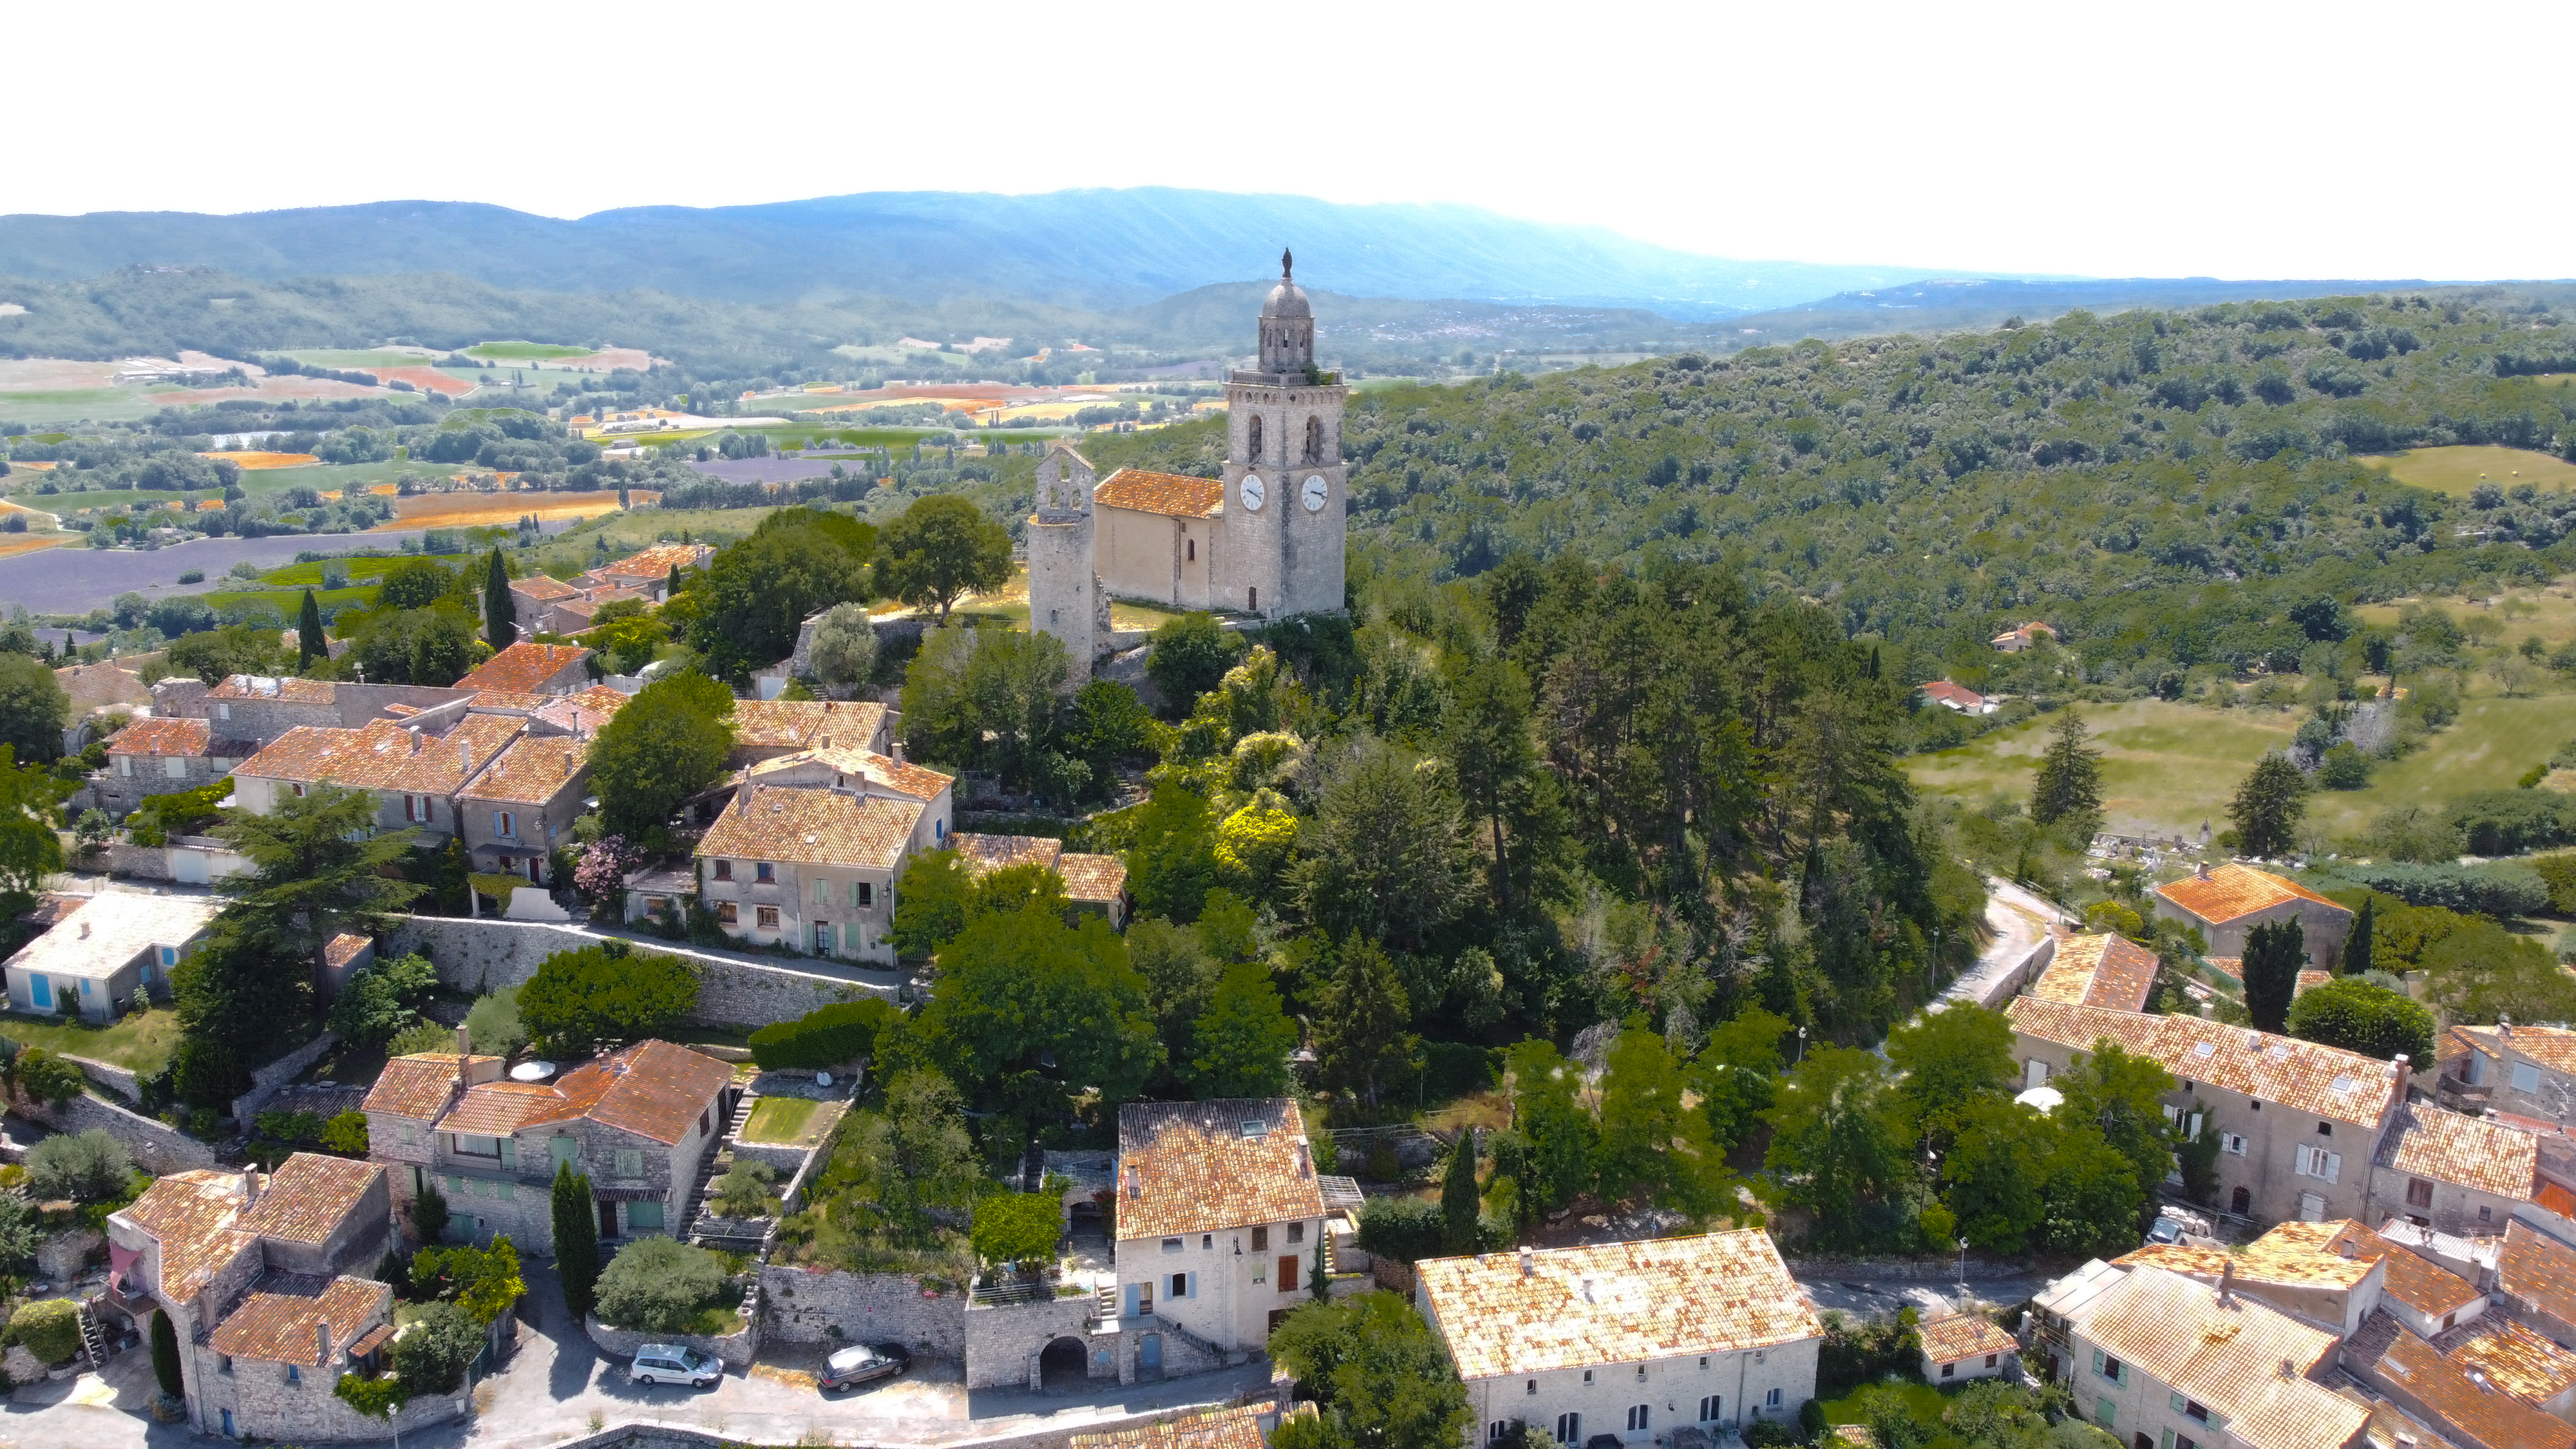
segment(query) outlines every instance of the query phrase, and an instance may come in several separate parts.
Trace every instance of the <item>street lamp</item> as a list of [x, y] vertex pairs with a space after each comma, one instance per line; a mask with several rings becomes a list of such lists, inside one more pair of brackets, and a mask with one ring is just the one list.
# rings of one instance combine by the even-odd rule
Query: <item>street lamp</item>
[[1798, 1028], [1798, 1047], [1797, 1062], [1792, 1066], [1803, 1063], [1803, 1048], [1809, 1030], [1803, 1025]]

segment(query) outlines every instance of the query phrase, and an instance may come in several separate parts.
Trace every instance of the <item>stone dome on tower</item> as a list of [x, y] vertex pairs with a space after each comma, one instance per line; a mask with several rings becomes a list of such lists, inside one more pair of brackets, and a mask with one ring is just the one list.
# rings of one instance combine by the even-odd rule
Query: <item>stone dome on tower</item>
[[1264, 319], [1311, 319], [1312, 311], [1308, 296], [1292, 277], [1293, 255], [1283, 250], [1281, 280], [1269, 293], [1261, 315]]

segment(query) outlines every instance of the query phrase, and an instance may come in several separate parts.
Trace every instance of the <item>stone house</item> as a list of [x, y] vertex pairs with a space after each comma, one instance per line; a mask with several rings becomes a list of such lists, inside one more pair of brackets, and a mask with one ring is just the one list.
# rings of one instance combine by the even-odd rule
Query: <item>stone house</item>
[[2044, 637], [2053, 643], [2057, 638], [2057, 633], [2051, 625], [2041, 621], [2028, 621], [2005, 631], [1992, 639], [1992, 647], [2000, 652], [2009, 653], [2023, 652], [2033, 647]]
[[862, 752], [885, 756], [896, 752], [889, 739], [889, 712], [882, 703], [849, 701], [744, 700], [736, 702], [734, 718], [735, 738], [728, 760], [729, 768], [740, 769], [815, 748]]
[[[384, 1422], [359, 1416], [331, 1392], [341, 1372], [374, 1366], [393, 1333], [391, 1287], [368, 1277], [394, 1239], [385, 1171], [374, 1164], [299, 1152], [270, 1174], [198, 1170], [162, 1177], [135, 1202], [108, 1218], [111, 1272], [104, 1304], [143, 1325], [151, 1309], [168, 1313], [179, 1338], [189, 1420], [199, 1434], [295, 1441], [378, 1439], [388, 1431]], [[416, 1400], [399, 1415], [395, 1428], [412, 1428], [462, 1412], [452, 1401]]]
[[2566, 1126], [2576, 1125], [2576, 1032], [2566, 1028], [2515, 1024], [2508, 1019], [2492, 1025], [2457, 1025], [2445, 1032], [2436, 1050], [2440, 1065], [2435, 1092], [2443, 1104], [2473, 1113], [2491, 1110]]
[[2280, 1223], [2238, 1253], [2215, 1247], [2151, 1243], [2114, 1261], [2114, 1267], [2153, 1267], [2214, 1284], [2222, 1283], [2298, 1320], [2343, 1336], [2361, 1332], [2374, 1315], [2386, 1315], [2428, 1338], [2480, 1317], [2486, 1306], [2485, 1295], [2469, 1280], [2384, 1238], [2357, 1221]]
[[437, 1124], [470, 1087], [501, 1080], [507, 1063], [502, 1057], [469, 1053], [464, 1027], [457, 1028], [458, 1051], [414, 1054], [389, 1060], [360, 1107], [368, 1118], [370, 1159], [386, 1167], [393, 1200], [407, 1211], [436, 1170], [435, 1136]]
[[2149, 1015], [2022, 996], [2007, 1003], [2025, 1088], [2044, 1085], [2107, 1039], [2158, 1063], [2179, 1082], [2165, 1100], [2169, 1119], [2195, 1138], [2206, 1124], [2220, 1133], [2218, 1200], [2232, 1214], [2275, 1220], [2377, 1219], [2373, 1208], [2387, 1208], [2373, 1193], [2372, 1157], [2406, 1096], [2406, 1067], [2336, 1048], [2193, 1017]]
[[156, 718], [139, 719], [108, 740], [106, 768], [89, 777], [91, 797], [96, 807], [119, 817], [139, 807], [148, 796], [199, 789], [217, 782], [259, 748], [250, 740], [216, 736], [208, 719]]
[[2301, 924], [2310, 965], [2332, 971], [2340, 960], [2353, 912], [2288, 879], [2241, 863], [2230, 863], [2216, 867], [2198, 866], [2193, 875], [2155, 887], [2156, 916], [2201, 930], [2207, 955], [2242, 958], [2247, 936], [2254, 926], [2293, 918]]
[[1669, 1443], [1679, 1431], [1694, 1429], [1713, 1438], [1763, 1419], [1795, 1421], [1803, 1402], [1814, 1397], [1824, 1327], [1765, 1230], [1755, 1229], [1659, 1240], [1430, 1260], [1417, 1264], [1417, 1301], [1460, 1376], [1477, 1421], [1470, 1437], [1487, 1442], [1503, 1438], [1516, 1422], [1565, 1446], [1584, 1446], [1605, 1435], [1627, 1444]]
[[2533, 1201], [2539, 1186], [2538, 1140], [2533, 1134], [2501, 1123], [2452, 1112], [2428, 1102], [2401, 1105], [2373, 1160], [2375, 1203], [2417, 1225], [2456, 1235], [2493, 1236], [2512, 1218], [2516, 1207]]
[[1140, 1336], [1157, 1326], [1177, 1329], [1228, 1355], [1260, 1349], [1279, 1320], [1302, 1301], [1323, 1240], [1326, 1208], [1301, 1112], [1287, 1099], [1221, 1099], [1187, 1103], [1130, 1103], [1120, 1107], [1115, 1226], [1118, 1316]]
[[524, 635], [551, 631], [549, 617], [553, 609], [560, 604], [580, 597], [580, 591], [572, 585], [545, 575], [539, 574], [509, 581], [515, 627]]
[[2497, 1349], [2509, 1354], [2516, 1345], [2510, 1337], [2480, 1336], [2483, 1351], [2474, 1356], [2448, 1354], [2404, 1325], [2383, 1318], [2345, 1344], [2343, 1366], [2357, 1378], [2458, 1449], [2576, 1449], [2576, 1427], [2514, 1393], [2490, 1376], [2488, 1369], [2505, 1365], [2510, 1379], [2530, 1379], [2521, 1364], [2499, 1365]]
[[120, 891], [82, 899], [5, 962], [8, 1008], [31, 1015], [71, 1014], [102, 1025], [123, 1015], [139, 997], [168, 997], [170, 973], [205, 935], [222, 902], [212, 897], [150, 895]]
[[372, 792], [376, 797], [378, 830], [416, 829], [418, 848], [438, 847], [457, 833], [456, 796], [528, 728], [526, 720], [507, 715], [465, 714], [442, 732], [389, 719], [374, 720], [355, 730], [307, 726], [292, 730], [235, 769], [235, 807], [254, 814], [271, 814], [280, 799], [301, 796], [322, 783]]
[[569, 695], [591, 683], [585, 663], [592, 651], [582, 646], [521, 642], [510, 645], [456, 682], [457, 689], [545, 695]]
[[589, 780], [589, 740], [563, 735], [524, 735], [516, 739], [455, 794], [455, 817], [460, 823], [471, 870], [523, 877], [533, 884], [549, 884], [547, 859], [558, 844], [570, 841], [573, 823], [583, 811]]
[[[699, 895], [724, 931], [756, 946], [784, 940], [818, 955], [894, 965], [896, 952], [886, 938], [892, 919], [895, 882], [914, 847], [927, 811], [919, 801], [830, 787], [767, 787], [746, 784], [704, 834], [694, 852]], [[655, 912], [657, 893], [629, 893], [630, 920]]]
[[2508, 1224], [2498, 1260], [2495, 1294], [2512, 1318], [2564, 1348], [2576, 1348], [2576, 1248], [2518, 1221]]
[[247, 740], [265, 747], [299, 726], [354, 730], [376, 719], [390, 719], [439, 732], [465, 713], [472, 691], [441, 687], [310, 680], [282, 677], [235, 675], [210, 688], [194, 678], [166, 679], [153, 686], [155, 717], [207, 718], [216, 737]]
[[586, 572], [580, 579], [585, 590], [626, 588], [658, 605], [666, 601], [669, 578], [675, 569], [704, 569], [716, 551], [710, 545], [691, 543], [667, 543], [650, 546], [630, 556]]
[[1125, 889], [1127, 870], [1119, 856], [1063, 851], [1061, 840], [1047, 837], [990, 835], [962, 832], [949, 836], [949, 842], [977, 878], [993, 870], [1023, 864], [1038, 864], [1058, 873], [1077, 911], [1102, 916], [1116, 929], [1124, 930], [1132, 903]]
[[2082, 932], [2061, 934], [2047, 967], [2026, 991], [2037, 999], [2133, 1012], [2143, 1012], [2152, 994], [2160, 962], [2154, 952], [2116, 934]]
[[[413, 1195], [433, 1179], [449, 1205], [451, 1237], [479, 1243], [506, 1232], [526, 1250], [552, 1252], [551, 1185], [558, 1164], [590, 1177], [603, 1242], [671, 1233], [677, 1228], [735, 1097], [731, 1065], [669, 1043], [646, 1040], [577, 1068], [548, 1084], [489, 1079], [454, 1089], [456, 1058], [432, 1053], [425, 1060], [447, 1064], [447, 1088], [436, 1087], [432, 1068], [413, 1068], [398, 1091], [368, 1097], [372, 1158], [410, 1173]], [[445, 1092], [452, 1094], [432, 1121], [409, 1115]], [[372, 1125], [381, 1113], [395, 1130], [391, 1139], [375, 1139]], [[427, 1156], [400, 1135], [407, 1126], [427, 1139]], [[465, 1075], [480, 1074], [469, 1056]]]
[[1996, 1377], [2006, 1372], [2006, 1360], [2018, 1353], [2018, 1345], [2011, 1335], [1990, 1320], [1976, 1314], [1949, 1313], [1922, 1320], [1918, 1327], [1924, 1379], [1935, 1386], [1977, 1378]]

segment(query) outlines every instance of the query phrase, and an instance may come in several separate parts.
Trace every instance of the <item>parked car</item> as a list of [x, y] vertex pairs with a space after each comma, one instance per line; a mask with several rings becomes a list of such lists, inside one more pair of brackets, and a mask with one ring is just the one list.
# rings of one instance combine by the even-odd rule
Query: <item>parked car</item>
[[843, 1390], [867, 1381], [899, 1374], [909, 1367], [910, 1351], [898, 1342], [853, 1345], [830, 1354], [818, 1383], [823, 1391]]
[[691, 1348], [665, 1344], [647, 1343], [640, 1347], [630, 1367], [630, 1381], [643, 1384], [685, 1383], [692, 1387], [707, 1387], [722, 1379], [724, 1371], [720, 1361]]
[[2162, 1208], [2147, 1235], [2147, 1241], [2160, 1244], [2181, 1244], [2192, 1238], [2207, 1238], [2211, 1236], [2210, 1224], [2203, 1216], [2166, 1205]]

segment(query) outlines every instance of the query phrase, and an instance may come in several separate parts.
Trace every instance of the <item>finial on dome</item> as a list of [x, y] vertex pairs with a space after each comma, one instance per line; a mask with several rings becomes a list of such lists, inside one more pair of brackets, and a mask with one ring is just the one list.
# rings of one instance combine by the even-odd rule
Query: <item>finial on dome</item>
[[1293, 268], [1293, 255], [1289, 249], [1283, 247], [1282, 260], [1282, 272], [1283, 280], [1291, 279]]

